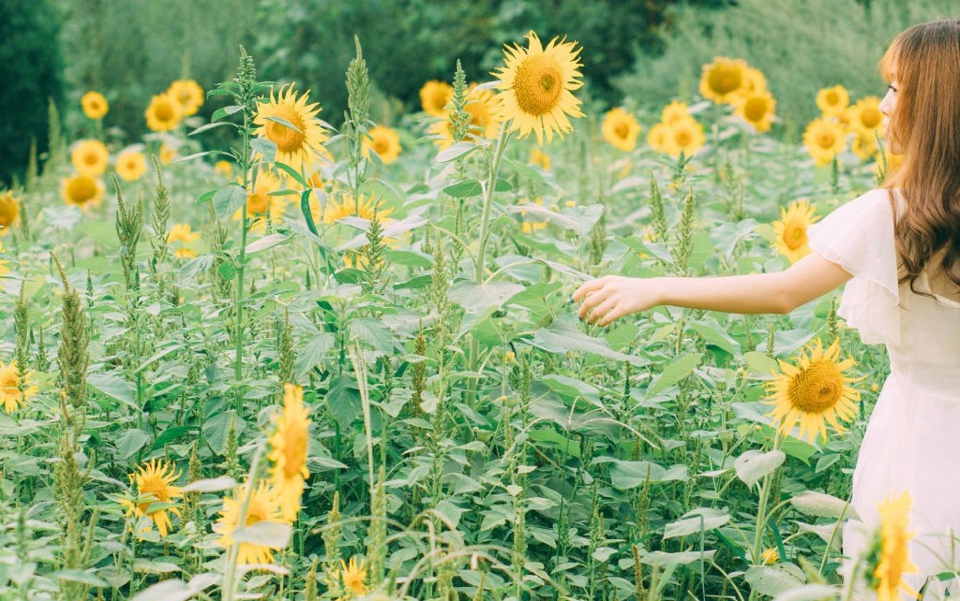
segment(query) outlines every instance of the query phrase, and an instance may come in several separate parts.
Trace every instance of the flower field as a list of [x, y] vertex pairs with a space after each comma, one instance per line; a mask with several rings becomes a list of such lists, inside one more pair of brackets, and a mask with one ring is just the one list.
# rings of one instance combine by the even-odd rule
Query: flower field
[[[730, 600], [851, 598], [837, 573], [856, 451], [886, 369], [882, 346], [867, 346], [836, 317], [837, 292], [785, 315], [733, 315], [663, 306], [602, 325], [579, 319], [571, 293], [588, 280], [608, 274], [647, 278], [779, 272], [808, 253], [806, 227], [883, 179], [899, 158], [884, 153], [878, 96], [854, 98], [840, 83], [809, 98], [822, 112], [793, 144], [773, 135], [780, 122], [764, 75], [741, 58], [720, 57], [704, 66], [691, 101], [644, 107], [642, 99], [598, 113], [581, 102], [580, 45], [563, 38], [541, 39], [532, 31], [521, 44], [504, 47], [502, 65], [491, 74], [451, 72], [449, 81], [423, 82], [422, 110], [372, 122], [369, 75], [360, 44], [344, 78], [350, 101], [344, 119], [323, 112], [324, 99], [297, 82], [261, 82], [254, 59], [241, 50], [235, 78], [223, 83], [176, 80], [143, 108], [149, 134], [136, 144], [119, 147], [109, 139], [110, 103], [95, 90], [81, 97], [86, 135], [65, 140], [53, 106], [50, 154], [33, 158], [25, 182], [0, 193], [4, 333], [0, 361], [0, 599], [273, 600], [435, 599]], [[884, 506], [884, 528], [859, 568], [882, 599], [895, 599], [905, 570], [907, 496]], [[216, 106], [209, 122], [197, 109]]]

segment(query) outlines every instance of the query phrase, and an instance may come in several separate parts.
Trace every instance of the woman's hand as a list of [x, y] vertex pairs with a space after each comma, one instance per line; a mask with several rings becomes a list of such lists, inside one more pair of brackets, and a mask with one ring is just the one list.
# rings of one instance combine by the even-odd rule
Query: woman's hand
[[632, 278], [619, 276], [606, 276], [584, 283], [572, 294], [575, 302], [583, 301], [578, 313], [581, 320], [587, 316], [588, 323], [605, 326], [628, 314], [646, 310], [659, 304], [655, 279]]

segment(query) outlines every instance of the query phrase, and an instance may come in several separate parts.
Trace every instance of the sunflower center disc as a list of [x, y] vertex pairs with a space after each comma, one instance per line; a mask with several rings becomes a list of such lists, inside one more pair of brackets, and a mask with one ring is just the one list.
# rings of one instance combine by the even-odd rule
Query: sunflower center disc
[[871, 108], [863, 111], [861, 114], [861, 123], [867, 128], [875, 128], [882, 121], [882, 116], [879, 110]]
[[803, 246], [807, 241], [806, 229], [801, 223], [791, 222], [785, 227], [783, 239], [786, 246], [791, 250], [797, 250]]
[[291, 437], [285, 441], [285, 451], [284, 476], [289, 479], [294, 477], [300, 473], [304, 458], [307, 453], [307, 439], [305, 433], [299, 432], [291, 433]]
[[829, 149], [834, 145], [835, 141], [835, 136], [832, 132], [828, 131], [822, 131], [818, 136], [817, 141], [820, 146], [825, 149]]
[[268, 202], [267, 193], [259, 192], [249, 196], [247, 205], [249, 213], [266, 213]]
[[789, 386], [788, 392], [789, 400], [794, 407], [805, 413], [820, 414], [832, 408], [840, 401], [843, 387], [843, 377], [841, 372], [834, 363], [827, 361], [815, 361], [810, 366], [794, 376]]
[[158, 120], [163, 121], [169, 121], [173, 120], [174, 114], [173, 108], [170, 104], [165, 102], [160, 102], [156, 107], [155, 114]]
[[525, 113], [539, 116], [549, 113], [558, 105], [558, 101], [563, 90], [563, 79], [560, 67], [556, 60], [545, 55], [538, 55], [527, 58], [517, 69], [514, 86], [517, 103], [520, 109]]
[[628, 138], [630, 129], [628, 123], [618, 123], [615, 128], [615, 133], [618, 138], [624, 139]]
[[292, 113], [275, 115], [295, 126], [300, 132], [274, 121], [267, 121], [266, 126], [266, 136], [277, 145], [278, 151], [282, 153], [295, 153], [303, 149], [305, 140], [304, 125], [297, 115]]
[[767, 111], [766, 102], [763, 98], [754, 98], [749, 100], [746, 104], [744, 112], [748, 121], [759, 121], [763, 118]]
[[692, 137], [688, 131], [684, 130], [679, 130], [676, 134], [675, 140], [678, 145], [682, 147], [689, 146], [692, 140]]
[[712, 90], [721, 95], [726, 95], [740, 88], [742, 83], [742, 77], [739, 70], [721, 67], [717, 67], [711, 74], [709, 80], [709, 84]]
[[96, 194], [96, 188], [92, 181], [87, 178], [82, 178], [71, 181], [69, 188], [69, 196], [74, 202], [83, 203], [91, 199]]

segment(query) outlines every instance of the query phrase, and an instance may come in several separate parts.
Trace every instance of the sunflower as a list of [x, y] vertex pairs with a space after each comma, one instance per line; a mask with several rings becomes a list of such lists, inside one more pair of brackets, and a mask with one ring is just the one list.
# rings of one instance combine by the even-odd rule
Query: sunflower
[[851, 145], [851, 151], [863, 160], [867, 160], [876, 155], [878, 151], [876, 140], [874, 135], [860, 132], [856, 132]]
[[519, 131], [522, 139], [532, 132], [536, 133], [538, 144], [542, 146], [544, 133], [550, 141], [555, 130], [560, 137], [573, 129], [567, 117], [583, 117], [579, 107], [582, 102], [570, 92], [582, 87], [581, 74], [578, 69], [582, 66], [578, 59], [579, 48], [575, 49], [576, 42], [567, 43], [554, 37], [544, 49], [535, 31], [530, 31], [527, 36], [529, 46], [526, 51], [518, 45], [505, 47], [505, 66], [494, 73], [499, 79], [498, 90], [499, 112], [504, 121], [511, 120], [510, 131]]
[[233, 165], [230, 161], [224, 160], [218, 160], [214, 165], [214, 171], [221, 176], [226, 179], [233, 179]]
[[620, 107], [616, 107], [605, 114], [601, 127], [603, 138], [611, 145], [620, 150], [628, 152], [634, 149], [641, 127], [632, 114]]
[[760, 555], [761, 562], [765, 565], [772, 565], [776, 564], [779, 560], [779, 554], [777, 550], [773, 548], [766, 548]]
[[200, 238], [200, 233], [191, 231], [191, 226], [188, 224], [174, 224], [171, 228], [165, 241], [169, 244], [179, 242], [181, 247], [174, 250], [173, 256], [179, 258], [192, 258], [197, 255], [196, 251], [185, 246], [194, 242]]
[[851, 126], [855, 130], [872, 136], [875, 131], [880, 131], [883, 125], [883, 115], [880, 110], [879, 106], [881, 101], [878, 97], [871, 96], [860, 100], [851, 108], [850, 115]]
[[269, 473], [274, 489], [278, 491], [283, 518], [292, 522], [296, 519], [299, 509], [305, 481], [311, 475], [306, 465], [309, 441], [308, 428], [311, 422], [308, 418], [309, 408], [303, 406], [303, 392], [301, 387], [290, 384], [284, 384], [284, 405], [281, 413], [273, 415], [273, 422], [277, 427], [269, 441], [271, 449], [268, 458], [274, 463]]
[[162, 164], [168, 164], [175, 159], [178, 155], [177, 147], [166, 142], [162, 142], [160, 150], [160, 160]]
[[201, 86], [195, 81], [191, 79], [173, 81], [166, 93], [171, 96], [179, 103], [183, 116], [190, 116], [196, 114], [199, 108], [204, 102], [204, 92]]
[[[470, 116], [470, 123], [468, 127], [468, 134], [490, 139], [496, 135], [500, 127], [501, 119], [497, 112], [496, 98], [492, 90], [478, 89], [478, 84], [474, 83], [468, 88], [466, 109]], [[441, 150], [453, 145], [452, 124], [453, 113], [446, 113], [441, 120], [432, 124], [429, 131], [438, 136], [435, 141]]]
[[127, 181], [135, 181], [140, 179], [147, 171], [147, 163], [144, 154], [135, 150], [128, 150], [122, 152], [118, 155], [115, 169], [118, 176]]
[[816, 98], [816, 104], [825, 116], [838, 116], [845, 111], [849, 104], [850, 99], [847, 90], [840, 84], [830, 88], [824, 88], [819, 91]]
[[753, 126], [759, 132], [765, 132], [770, 130], [776, 107], [776, 101], [770, 92], [763, 90], [762, 91], [750, 92], [746, 94], [736, 101], [736, 114]]
[[[543, 229], [547, 225], [545, 221], [541, 221], [533, 222], [524, 220], [521, 225], [522, 232], [526, 234], [530, 234], [535, 230]], [[532, 203], [543, 207], [543, 202], [540, 197], [536, 197]], [[528, 211], [526, 210], [521, 210], [521, 217], [527, 215]]]
[[705, 142], [705, 138], [701, 124], [692, 118], [688, 118], [676, 122], [673, 126], [669, 126], [666, 134], [665, 145], [665, 152], [671, 156], [678, 157], [682, 152], [685, 156], [689, 156], [695, 153]]
[[664, 123], [658, 123], [652, 127], [647, 136], [647, 142], [650, 147], [657, 152], [665, 153], [667, 150], [667, 138], [670, 132], [670, 127]]
[[95, 120], [101, 119], [108, 113], [109, 105], [103, 95], [95, 91], [88, 91], [81, 99], [81, 106], [84, 113], [88, 118]]
[[551, 166], [551, 157], [540, 149], [535, 147], [531, 152], [530, 161], [529, 159], [530, 164], [537, 165], [541, 167], [545, 171], [549, 171]]
[[453, 89], [448, 83], [436, 80], [432, 80], [424, 84], [420, 91], [420, 96], [422, 108], [424, 112], [432, 116], [441, 117], [445, 115], [447, 105], [453, 97]]
[[[288, 203], [283, 196], [270, 194], [283, 189], [282, 183], [279, 178], [268, 170], [260, 170], [257, 175], [253, 191], [248, 193], [246, 205], [246, 209], [251, 231], [259, 232], [264, 230], [268, 211], [271, 223], [280, 224]], [[241, 209], [239, 209], [231, 216], [235, 220], [241, 220]]]
[[[359, 202], [355, 202], [351, 194], [345, 193], [339, 195], [339, 201], [331, 196], [328, 200], [322, 214], [313, 215], [316, 221], [326, 223], [333, 223], [338, 220], [347, 217], [358, 217], [372, 221], [375, 206], [380, 201], [371, 196], [359, 195]], [[377, 212], [378, 218], [383, 218], [392, 211], [378, 207]]]
[[857, 403], [860, 399], [860, 392], [846, 384], [863, 379], [846, 377], [843, 372], [855, 364], [854, 359], [850, 358], [838, 362], [840, 350], [837, 339], [824, 351], [818, 339], [815, 347], [808, 345], [809, 355], [801, 351], [798, 367], [791, 365], [781, 360], [777, 360], [784, 374], [777, 375], [775, 380], [767, 384], [769, 395], [764, 403], [774, 405], [774, 409], [768, 416], [779, 423], [778, 431], [785, 434], [789, 433], [799, 421], [800, 426], [799, 437], [803, 438], [805, 431], [811, 444], [820, 433], [826, 434], [825, 422], [829, 422], [837, 432], [845, 431], [837, 419], [852, 420], [857, 416]]
[[343, 587], [350, 597], [362, 596], [368, 593], [368, 589], [365, 583], [367, 576], [366, 566], [363, 558], [358, 562], [355, 556], [350, 559], [349, 565], [341, 559], [341, 567], [339, 573], [339, 582]]
[[389, 164], [395, 161], [401, 152], [401, 148], [399, 136], [395, 130], [386, 126], [378, 125], [369, 130], [367, 133], [369, 137], [363, 140], [362, 153], [365, 158], [368, 157], [371, 149], [374, 151], [384, 164]]
[[[324, 151], [322, 144], [327, 137], [316, 116], [321, 110], [318, 103], [307, 104], [309, 90], [298, 97], [294, 90], [294, 84], [289, 84], [280, 88], [279, 93], [275, 96], [271, 90], [270, 101], [265, 103], [257, 102], [257, 114], [253, 122], [260, 127], [254, 133], [265, 137], [277, 145], [275, 160], [290, 166], [299, 171], [303, 163], [310, 163], [318, 156], [322, 156]], [[282, 119], [295, 128], [272, 120], [272, 118]]]
[[831, 162], [839, 152], [843, 151], [846, 146], [846, 141], [840, 124], [823, 118], [817, 118], [808, 124], [803, 136], [804, 143], [817, 166], [822, 166]]
[[147, 126], [150, 130], [159, 132], [172, 130], [179, 124], [182, 117], [182, 110], [178, 100], [168, 93], [165, 93], [153, 96], [150, 104], [144, 113], [147, 121]]
[[820, 218], [815, 213], [815, 209], [805, 200], [794, 201], [788, 208], [781, 208], [781, 220], [772, 222], [777, 237], [774, 246], [779, 252], [787, 257], [792, 264], [809, 254], [807, 228]]
[[174, 481], [180, 477], [180, 472], [174, 473], [173, 465], [154, 458], [148, 463], [141, 466], [137, 472], [129, 475], [130, 483], [135, 483], [137, 495], [136, 504], [132, 501], [126, 500], [120, 501], [121, 505], [127, 508], [128, 512], [138, 516], [147, 516], [156, 525], [161, 537], [166, 537], [171, 527], [171, 522], [167, 510], [180, 517], [179, 509], [172, 507], [151, 510], [152, 503], [170, 504], [175, 499], [183, 496], [182, 488], [171, 485]]
[[89, 139], [79, 141], [75, 144], [71, 154], [71, 162], [79, 174], [95, 177], [102, 175], [107, 169], [109, 158], [109, 153], [107, 148], [103, 143], [98, 140]]
[[744, 83], [741, 88], [742, 94], [746, 95], [752, 93], [765, 91], [767, 90], [766, 79], [763, 73], [758, 69], [748, 66], [745, 71], [744, 76]]
[[[244, 528], [262, 522], [291, 523], [282, 517], [277, 491], [271, 488], [266, 481], [261, 481], [251, 497], [248, 507]], [[225, 497], [218, 521], [213, 530], [222, 536], [217, 541], [221, 547], [228, 548], [234, 544], [232, 534], [238, 529], [242, 504], [247, 494], [248, 483], [239, 487], [236, 496], [232, 498]], [[238, 564], [272, 563], [273, 558], [271, 551], [280, 548], [250, 543], [240, 543], [238, 555]]]
[[673, 101], [663, 109], [661, 117], [661, 123], [671, 126], [679, 121], [692, 118], [689, 112], [687, 104], [679, 101]]
[[0, 360], [0, 400], [3, 404], [6, 413], [10, 414], [24, 406], [35, 397], [39, 388], [29, 382], [34, 376], [34, 371], [27, 371], [22, 382], [17, 362], [14, 358], [6, 367]]
[[104, 191], [104, 185], [99, 179], [81, 174], [76, 174], [74, 176], [64, 179], [61, 186], [61, 195], [66, 203], [75, 205], [86, 211], [91, 207], [98, 206], [102, 201], [102, 195]]
[[905, 491], [897, 498], [889, 497], [877, 507], [880, 515], [879, 542], [879, 554], [877, 566], [868, 577], [877, 593], [878, 601], [898, 601], [901, 590], [912, 598], [918, 597], [919, 593], [911, 588], [902, 578], [904, 574], [919, 573], [918, 567], [911, 562], [908, 543], [915, 533], [907, 530], [912, 502], [909, 491]]
[[699, 90], [702, 96], [717, 103], [729, 103], [741, 92], [747, 84], [747, 63], [741, 59], [731, 59], [724, 57], [715, 57], [714, 62], [703, 66]]
[[12, 190], [0, 193], [0, 236], [8, 234], [19, 221], [19, 215], [20, 205], [19, 200]]

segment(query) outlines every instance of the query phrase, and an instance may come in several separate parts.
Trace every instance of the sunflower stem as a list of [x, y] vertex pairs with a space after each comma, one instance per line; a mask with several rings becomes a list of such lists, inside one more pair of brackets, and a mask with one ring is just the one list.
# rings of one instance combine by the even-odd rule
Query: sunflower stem
[[[752, 551], [751, 560], [755, 565], [763, 565], [762, 559], [758, 564], [757, 562], [761, 555], [763, 542], [763, 533], [768, 519], [767, 506], [771, 483], [773, 472], [767, 473], [764, 477], [761, 487], [758, 508], [756, 532]], [[773, 449], [774, 451], [779, 450], [785, 436], [778, 431], [775, 434]], [[757, 596], [755, 590], [751, 592], [750, 598], [753, 599]]]

